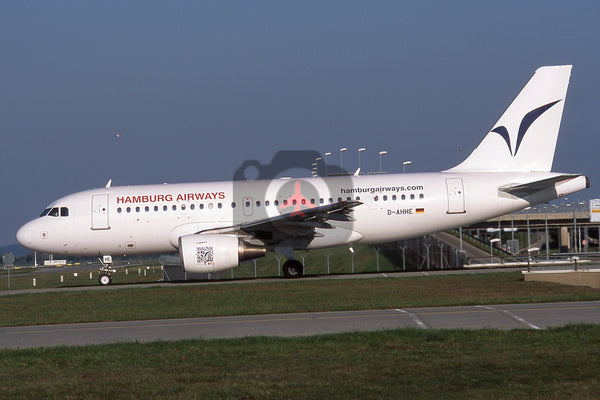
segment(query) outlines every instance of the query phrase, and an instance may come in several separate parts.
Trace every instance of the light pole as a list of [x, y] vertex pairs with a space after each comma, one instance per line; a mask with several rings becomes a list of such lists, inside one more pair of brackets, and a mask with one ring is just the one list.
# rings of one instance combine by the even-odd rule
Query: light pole
[[403, 173], [405, 173], [405, 170], [407, 165], [411, 165], [412, 163], [412, 161], [405, 161], [402, 163], [403, 167]]
[[358, 163], [359, 173], [360, 175], [361, 163], [361, 152], [365, 151], [367, 149], [365, 148], [359, 148], [358, 151]]
[[531, 247], [530, 238], [530, 226], [529, 211], [531, 208], [532, 207], [528, 207], [526, 208], [525, 208], [527, 219], [527, 247], [528, 249]]
[[345, 148], [340, 148], [340, 175], [343, 175], [344, 172], [343, 167], [343, 159], [342, 155], [344, 151], [347, 151], [347, 148], [343, 147]]
[[379, 155], [380, 171], [379, 171], [381, 175], [382, 171], [382, 155], [386, 155], [387, 153], [387, 151], [383, 150], [385, 151], [381, 151], [380, 150]]
[[327, 157], [332, 155], [332, 153], [331, 152], [327, 152], [324, 154], [325, 170], [325, 176], [328, 176], [327, 167]]
[[548, 228], [547, 209], [547, 204], [549, 203], [544, 203], [545, 223], [546, 244], [546, 260], [549, 260], [549, 235]]

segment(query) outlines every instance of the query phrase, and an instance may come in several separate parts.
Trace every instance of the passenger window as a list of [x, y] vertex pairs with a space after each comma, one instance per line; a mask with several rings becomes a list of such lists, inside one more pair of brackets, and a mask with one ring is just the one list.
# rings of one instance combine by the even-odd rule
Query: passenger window
[[149, 212], [150, 209], [149, 206], [145, 206], [145, 212]]
[[126, 210], [127, 213], [130, 213], [131, 212], [131, 208], [129, 207], [127, 207]]
[[394, 202], [397, 198], [397, 196], [396, 195], [392, 195], [392, 199]]
[[378, 201], [378, 196], [375, 196], [374, 199], [374, 201]]
[[163, 211], [167, 211], [168, 209], [167, 205], [164, 205], [163, 207]]
[[135, 210], [137, 211], [135, 212], [140, 212], [140, 208], [138, 205]]
[[120, 213], [118, 214], [122, 213], [122, 208], [120, 207], [117, 208], [117, 213]]
[[177, 210], [177, 206], [176, 205], [172, 205], [172, 210], [175, 211]]
[[64, 207], [61, 207], [60, 209], [60, 213], [61, 217], [65, 217], [69, 216], [69, 212], [68, 208]]
[[260, 201], [256, 201], [256, 206], [259, 207], [260, 207], [261, 203]]
[[212, 209], [213, 208], [213, 204], [211, 203], [209, 203], [208, 206], [209, 209]]
[[236, 207], [236, 203], [234, 202], [231, 203], [231, 208], [235, 208]]
[[222, 203], [218, 203], [217, 205], [220, 210], [222, 207]]
[[154, 206], [154, 210], [156, 213], [159, 209], [158, 206]]
[[193, 204], [191, 204], [190, 207], [191, 210], [194, 210], [195, 209], [195, 205]]
[[420, 199], [423, 199], [424, 198], [424, 194], [421, 193], [419, 196]]
[[274, 205], [277, 206], [279, 205], [279, 201], [278, 200], [274, 200]]
[[266, 200], [265, 202], [265, 206], [269, 206], [270, 204], [269, 200]]
[[411, 200], [415, 198], [415, 195], [413, 194], [410, 195]]
[[388, 197], [387, 199], [387, 195], [383, 195], [383, 201], [387, 201]]

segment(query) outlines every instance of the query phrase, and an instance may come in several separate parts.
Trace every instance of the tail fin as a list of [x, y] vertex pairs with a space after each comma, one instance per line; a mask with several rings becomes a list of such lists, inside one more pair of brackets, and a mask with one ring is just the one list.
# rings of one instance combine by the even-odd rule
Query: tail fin
[[548, 66], [539, 68], [497, 122], [467, 159], [460, 164], [447, 171], [457, 172], [480, 171], [550, 171], [551, 169], [572, 66]]

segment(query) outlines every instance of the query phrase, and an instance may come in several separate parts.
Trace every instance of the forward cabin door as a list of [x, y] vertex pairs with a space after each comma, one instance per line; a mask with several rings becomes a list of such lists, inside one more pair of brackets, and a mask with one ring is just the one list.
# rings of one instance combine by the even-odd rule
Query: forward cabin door
[[99, 194], [97, 195], [93, 195], [92, 200], [92, 230], [97, 230], [110, 229], [109, 223], [108, 204], [109, 194]]
[[447, 178], [446, 180], [448, 203], [448, 214], [465, 213], [465, 204], [463, 184], [462, 178]]

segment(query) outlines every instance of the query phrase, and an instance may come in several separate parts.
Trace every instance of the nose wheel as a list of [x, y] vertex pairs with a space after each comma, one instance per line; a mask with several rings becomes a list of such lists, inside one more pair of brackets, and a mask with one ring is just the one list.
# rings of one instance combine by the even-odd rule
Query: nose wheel
[[112, 278], [110, 274], [106, 273], [101, 273], [99, 279], [99, 284], [102, 286], [107, 286], [111, 284], [112, 282]]

